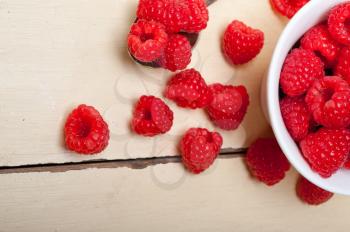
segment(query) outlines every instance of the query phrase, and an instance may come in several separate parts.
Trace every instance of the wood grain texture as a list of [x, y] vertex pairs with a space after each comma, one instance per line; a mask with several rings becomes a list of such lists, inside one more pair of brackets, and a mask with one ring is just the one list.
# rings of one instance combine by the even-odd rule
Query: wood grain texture
[[195, 232], [199, 231], [208, 232], [224, 232], [229, 231], [250, 232], [254, 231], [269, 232], [311, 232], [346, 231], [349, 225], [348, 221], [350, 198], [341, 196], [336, 196], [329, 202], [318, 207], [311, 207], [303, 204], [295, 197], [294, 186], [296, 179], [296, 173], [292, 170], [283, 182], [271, 188], [252, 180], [249, 176], [241, 159], [218, 160], [213, 167], [206, 172], [198, 176], [191, 175], [184, 171], [181, 164], [172, 164], [158, 165], [139, 170], [131, 170], [127, 168], [111, 169], [92, 169], [59, 173], [33, 173], [0, 175], [0, 226], [0, 231], [13, 232], [27, 232], [50, 231], [66, 232], [113, 231], [144, 231]]
[[[113, 160], [171, 156], [176, 156], [178, 140], [187, 128], [200, 126], [215, 129], [202, 110], [193, 111], [181, 109], [170, 102], [169, 103], [175, 114], [174, 126], [168, 134], [151, 139], [141, 138], [130, 133], [129, 124], [133, 104], [139, 95], [146, 94], [160, 96], [170, 73], [160, 69], [150, 69], [136, 64], [128, 57], [125, 40], [130, 25], [134, 20], [137, 0], [104, 0], [100, 1], [72, 0], [49, 1], [45, 0], [26, 1], [22, 0], [0, 0], [0, 74], [1, 78], [0, 93], [0, 166], [11, 166], [53, 163], [79, 162], [87, 160]], [[220, 0], [209, 6], [210, 20], [207, 29], [201, 33], [198, 43], [194, 50], [190, 67], [195, 67], [201, 72], [208, 83], [220, 82], [246, 86], [250, 95], [251, 104], [243, 124], [234, 132], [220, 131], [224, 138], [224, 148], [236, 148], [247, 147], [256, 137], [270, 135], [271, 131], [263, 116], [260, 106], [260, 81], [268, 64], [277, 38], [286, 23], [272, 12], [268, 1], [248, 0]], [[108, 122], [111, 130], [111, 140], [108, 149], [99, 156], [78, 156], [64, 150], [62, 128], [68, 112], [81, 102], [96, 106]], [[262, 53], [250, 64], [239, 67], [233, 67], [226, 62], [220, 51], [220, 38], [227, 24], [234, 18], [239, 19], [254, 27], [265, 30], [266, 40]]]

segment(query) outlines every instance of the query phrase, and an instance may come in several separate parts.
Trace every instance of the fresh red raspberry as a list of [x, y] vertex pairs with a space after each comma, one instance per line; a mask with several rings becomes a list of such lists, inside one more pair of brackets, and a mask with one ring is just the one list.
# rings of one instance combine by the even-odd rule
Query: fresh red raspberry
[[178, 106], [183, 107], [191, 108], [193, 109], [206, 107], [211, 100], [211, 93], [200, 73], [194, 69], [189, 69], [176, 74], [168, 81], [167, 86], [165, 92], [165, 96], [169, 99], [175, 101]]
[[232, 63], [236, 65], [246, 63], [256, 57], [260, 52], [264, 44], [264, 33], [258, 29], [254, 29], [237, 20], [233, 20], [227, 27], [222, 41], [222, 46], [223, 52], [227, 59]]
[[350, 49], [349, 47], [345, 47], [341, 49], [337, 62], [335, 66], [335, 74], [342, 77], [343, 78], [350, 84]]
[[319, 205], [329, 200], [334, 194], [323, 189], [313, 184], [303, 177], [299, 176], [296, 187], [296, 192], [299, 199], [306, 203], [310, 205]]
[[158, 21], [165, 25], [168, 31], [173, 33], [182, 32], [197, 33], [206, 28], [208, 19], [209, 19], [207, 6], [204, 0], [140, 0], [137, 11], [137, 17], [139, 18]]
[[311, 116], [309, 112], [306, 104], [303, 97], [286, 97], [281, 100], [280, 104], [282, 116], [285, 124], [291, 136], [295, 141], [299, 141], [306, 137], [309, 131], [310, 123]]
[[299, 10], [301, 8], [308, 2], [310, 1], [308, 0], [270, 0], [271, 4], [272, 4], [273, 8], [281, 14], [289, 18], [292, 18]]
[[340, 45], [335, 41], [333, 39], [329, 33], [328, 29], [326, 24], [322, 23], [313, 27], [305, 33], [300, 42], [301, 48], [315, 52], [327, 66], [332, 67], [336, 60], [338, 56], [340, 49]]
[[131, 124], [133, 130], [138, 134], [146, 136], [154, 136], [159, 134], [163, 134], [170, 130], [172, 126], [173, 122], [173, 113], [169, 107], [160, 99], [153, 96], [141, 96], [135, 107]]
[[333, 38], [340, 43], [345, 45], [350, 46], [350, 38], [349, 25], [348, 23], [350, 19], [350, 2], [345, 2], [347, 3], [340, 4], [336, 6], [332, 9], [331, 10], [328, 17], [328, 29]]
[[311, 86], [314, 81], [323, 77], [324, 75], [324, 65], [320, 58], [317, 57], [313, 52], [298, 48], [291, 51], [291, 52], [286, 58], [283, 65], [280, 78], [280, 84], [282, 89], [284, 93], [291, 97], [301, 95], [305, 93]]
[[180, 148], [182, 156], [182, 161], [185, 167], [191, 172], [196, 174], [200, 173], [209, 168], [215, 160], [219, 153], [222, 145], [223, 140], [220, 134], [216, 132], [211, 132], [206, 129], [202, 128], [190, 128], [185, 134], [182, 139], [180, 143]]
[[350, 151], [350, 132], [345, 129], [334, 129], [320, 128], [317, 132], [308, 134], [306, 138], [300, 142], [300, 147], [304, 156], [309, 163], [312, 169], [316, 172], [321, 176], [325, 178], [329, 177], [340, 168], [342, 167], [346, 160]]
[[228, 85], [214, 84], [209, 86], [212, 96], [212, 100], [206, 109], [209, 116], [215, 125], [222, 129], [227, 130], [233, 130], [237, 128], [241, 123], [247, 111], [249, 103], [249, 96], [245, 87], [243, 86], [234, 86]]
[[99, 153], [103, 151], [107, 147], [109, 139], [109, 131], [107, 123], [103, 119], [99, 112], [95, 108], [83, 104], [79, 106], [71, 112], [67, 119], [64, 127], [65, 141], [66, 147], [70, 150], [74, 151], [81, 154], [89, 155]]
[[350, 125], [350, 87], [348, 83], [340, 77], [334, 76], [328, 76], [316, 81], [308, 91], [305, 100], [311, 113], [312, 113], [314, 120], [318, 123], [326, 127], [331, 128], [344, 128]]
[[169, 40], [166, 46], [163, 54], [158, 62], [161, 66], [171, 71], [181, 70], [186, 68], [187, 66], [191, 61], [192, 52], [191, 49], [192, 49], [189, 40], [184, 36], [179, 34], [175, 34], [170, 36]]
[[285, 173], [290, 169], [290, 165], [288, 161], [279, 146], [275, 138], [259, 138], [252, 144], [248, 150], [245, 161], [252, 175], [260, 181], [264, 183], [269, 186], [273, 185], [281, 181], [285, 177]]
[[152, 21], [139, 20], [134, 23], [131, 27], [128, 37], [128, 47], [129, 51], [134, 58], [142, 62], [151, 62], [157, 59], [162, 55], [165, 48], [168, 40], [168, 36], [163, 25], [159, 23]]

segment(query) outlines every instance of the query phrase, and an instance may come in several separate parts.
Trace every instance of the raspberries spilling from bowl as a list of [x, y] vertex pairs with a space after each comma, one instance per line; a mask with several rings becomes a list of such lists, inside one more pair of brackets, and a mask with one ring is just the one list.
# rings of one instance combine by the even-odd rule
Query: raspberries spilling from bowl
[[300, 40], [300, 47], [292, 49], [285, 59], [280, 76], [280, 85], [281, 95], [280, 104], [281, 112], [285, 125], [291, 136], [298, 144], [305, 159], [313, 170], [318, 173], [321, 177], [328, 178], [341, 168], [347, 168], [349, 163], [350, 143], [350, 64], [350, 54], [349, 50], [350, 40], [347, 23], [350, 18], [350, 3], [346, 2], [331, 9], [327, 20], [309, 29]]

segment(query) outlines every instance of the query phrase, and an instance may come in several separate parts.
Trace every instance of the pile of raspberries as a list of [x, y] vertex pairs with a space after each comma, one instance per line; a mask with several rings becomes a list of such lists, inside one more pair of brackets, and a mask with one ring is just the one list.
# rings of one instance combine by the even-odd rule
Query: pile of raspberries
[[[175, 102], [177, 106], [191, 110], [200, 109], [204, 110], [214, 125], [223, 130], [235, 130], [242, 122], [249, 106], [249, 96], [245, 87], [213, 83], [208, 85], [200, 73], [194, 69], [186, 69], [191, 60], [192, 46], [189, 37], [206, 28], [209, 18], [207, 6], [204, 0], [139, 0], [135, 20], [130, 29], [127, 40], [127, 47], [132, 58], [143, 64], [153, 64], [174, 72], [164, 87], [163, 97]], [[346, 98], [343, 92], [350, 87], [338, 78], [323, 78], [323, 68], [337, 67], [338, 72], [348, 73], [346, 65], [347, 50], [333, 54], [341, 46], [321, 29], [315, 27], [303, 41], [301, 47], [292, 52], [288, 57], [281, 76], [281, 87], [286, 95], [281, 101], [281, 106], [287, 126], [297, 141], [301, 141], [301, 147], [316, 159], [312, 152], [314, 148], [319, 149], [313, 141], [321, 136], [333, 139], [333, 144], [338, 145], [338, 140], [348, 138], [342, 123], [347, 124], [345, 116], [336, 121], [332, 120], [339, 115], [324, 116], [324, 110], [320, 108], [323, 90], [327, 97], [337, 94], [336, 98], [342, 105]], [[82, 104], [72, 111], [68, 117], [64, 129], [66, 148], [77, 153], [88, 155], [100, 153], [108, 146], [109, 136], [108, 124], [94, 107]], [[182, 161], [188, 171], [197, 174], [209, 168], [218, 156], [224, 140], [219, 133], [202, 128], [189, 128], [181, 138], [179, 145]], [[274, 138], [256, 140], [249, 149], [245, 160], [249, 170], [256, 179], [270, 186], [280, 182], [291, 167]], [[245, 64], [257, 56], [264, 46], [264, 33], [234, 19], [227, 27], [223, 35], [221, 43], [223, 54], [227, 61], [233, 65]], [[174, 115], [173, 111], [160, 97], [143, 95], [136, 101], [131, 121], [131, 130], [138, 135], [150, 137], [167, 133], [172, 128]], [[297, 183], [297, 194], [302, 201], [314, 205], [320, 204], [331, 198], [333, 194], [319, 188], [300, 176]], [[281, 0], [271, 0], [273, 8], [290, 19], [308, 0], [285, 1]], [[315, 130], [321, 121], [326, 124], [342, 124], [342, 129], [322, 129], [315, 135], [308, 133], [302, 134], [302, 129]], [[301, 97], [307, 90], [311, 92], [309, 103], [312, 111], [318, 120], [311, 121], [311, 114]], [[307, 81], [301, 81], [296, 85], [288, 85], [291, 72], [295, 72]], [[344, 42], [347, 36], [336, 30], [332, 31]], [[296, 93], [309, 81], [306, 91]], [[311, 82], [317, 79], [320, 83], [311, 87]], [[344, 57], [340, 63], [338, 57]], [[333, 149], [327, 145], [326, 149]], [[326, 48], [321, 44], [326, 43]], [[298, 62], [304, 62], [301, 66]]]

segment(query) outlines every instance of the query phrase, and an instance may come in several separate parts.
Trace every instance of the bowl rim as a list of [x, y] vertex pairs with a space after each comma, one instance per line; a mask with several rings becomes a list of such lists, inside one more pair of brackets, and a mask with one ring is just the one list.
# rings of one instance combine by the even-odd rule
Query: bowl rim
[[[320, 187], [331, 192], [338, 193], [344, 195], [350, 195], [350, 190], [339, 189], [333, 185], [325, 184], [327, 182], [322, 180], [323, 178], [313, 171], [308, 164], [308, 168], [304, 168], [300, 163], [300, 158], [304, 159], [298, 147], [289, 134], [284, 124], [280, 109], [279, 100], [279, 78], [283, 63], [284, 60], [293, 45], [297, 40], [293, 41], [291, 46], [286, 49], [286, 41], [290, 40], [289, 38], [295, 30], [296, 27], [304, 24], [304, 17], [314, 18], [313, 19], [318, 22], [322, 19], [320, 15], [324, 15], [334, 6], [346, 1], [347, 0], [336, 0], [330, 1], [316, 0], [312, 0], [305, 5], [288, 23], [282, 32], [275, 47], [267, 74], [266, 86], [267, 104], [267, 111], [271, 126], [275, 135], [277, 141], [289, 161], [299, 173], [311, 182]], [[313, 14], [314, 9], [317, 9], [322, 3], [327, 10]], [[294, 145], [290, 145], [291, 141]], [[305, 159], [304, 162], [308, 162]]]

